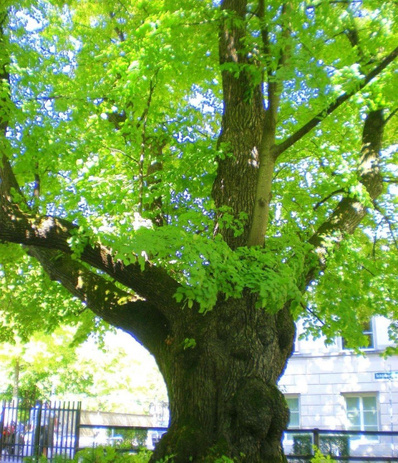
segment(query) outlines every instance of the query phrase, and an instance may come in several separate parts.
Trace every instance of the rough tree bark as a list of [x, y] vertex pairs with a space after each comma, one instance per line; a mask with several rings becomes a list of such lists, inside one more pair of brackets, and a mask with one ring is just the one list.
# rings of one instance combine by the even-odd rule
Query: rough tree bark
[[[281, 311], [276, 317], [254, 307], [255, 296], [246, 295], [239, 300], [229, 301], [219, 300], [214, 310], [205, 317], [192, 313], [189, 322], [185, 320], [176, 331], [176, 340], [170, 343], [173, 362], [167, 366], [166, 380], [170, 386], [171, 421], [170, 430], [155, 451], [155, 458], [174, 453], [178, 462], [189, 461], [190, 456], [196, 461], [212, 461], [222, 454], [252, 462], [281, 461], [281, 431], [285, 428], [288, 418], [288, 412], [281, 393], [276, 386], [276, 382], [284, 367], [291, 350], [294, 333], [294, 325], [288, 311]], [[178, 342], [188, 331], [196, 341], [196, 348], [182, 350]]]
[[[155, 450], [152, 462], [172, 454], [176, 463], [215, 461], [217, 456], [225, 455], [247, 463], [280, 463], [286, 461], [281, 446], [281, 438], [288, 421], [288, 411], [284, 400], [276, 385], [292, 352], [295, 333], [295, 327], [288, 302], [275, 314], [256, 307], [256, 295], [245, 291], [240, 299], [226, 299], [220, 294], [214, 309], [205, 315], [200, 314], [197, 307], [187, 310], [177, 303], [174, 296], [179, 285], [163, 270], [148, 262], [143, 271], [138, 264], [126, 265], [113, 257], [112, 251], [96, 243], [87, 245], [78, 259], [73, 259], [68, 242], [74, 227], [71, 223], [51, 217], [37, 217], [25, 206], [23, 210], [12, 200], [18, 187], [6, 149], [7, 111], [2, 111], [0, 125], [2, 132], [0, 178], [0, 240], [24, 244], [28, 253], [37, 259], [51, 278], [62, 283], [73, 295], [79, 298], [98, 316], [133, 335], [154, 355], [165, 380], [169, 395], [171, 418], [169, 430]], [[233, 250], [242, 245], [263, 245], [268, 215], [273, 169], [278, 156], [308, 133], [352, 95], [344, 94], [278, 146], [275, 137], [280, 90], [274, 69], [265, 69], [266, 95], [263, 94], [263, 82], [254, 84], [244, 65], [258, 66], [243, 48], [247, 0], [224, 0], [221, 7], [227, 13], [220, 24], [219, 45], [224, 97], [224, 110], [220, 140], [228, 148], [229, 154], [219, 161], [217, 176], [213, 188], [213, 197], [218, 208], [228, 207], [234, 218], [246, 217], [242, 235], [235, 236], [232, 230], [216, 228]], [[332, 235], [343, 239], [345, 234], [353, 232], [366, 213], [366, 209], [357, 199], [344, 198], [331, 215], [310, 240], [318, 257], [316, 266], [308, 264], [301, 278], [303, 291], [326, 262], [326, 240]], [[382, 179], [379, 172], [378, 161], [384, 124], [382, 110], [369, 113], [364, 125], [362, 151], [358, 146], [359, 176], [373, 201], [381, 192]], [[397, 56], [398, 48], [365, 77], [362, 88]], [[125, 291], [90, 268], [99, 269], [125, 287]], [[285, 65], [289, 51], [282, 48], [277, 69]], [[184, 348], [185, 338], [194, 338], [197, 345], [193, 348]], [[268, 47], [268, 33], [265, 26], [262, 32], [265, 55]], [[241, 72], [232, 71], [224, 65], [232, 64], [243, 67]], [[264, 1], [260, 0], [258, 15], [264, 14]], [[1, 70], [3, 81], [9, 80], [4, 65]], [[133, 290], [138, 297], [131, 297], [129, 290]]]

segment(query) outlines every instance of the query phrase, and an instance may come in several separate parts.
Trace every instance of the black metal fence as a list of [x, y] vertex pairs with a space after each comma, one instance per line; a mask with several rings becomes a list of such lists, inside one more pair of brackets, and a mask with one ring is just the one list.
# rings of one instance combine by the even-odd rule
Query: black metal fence
[[[90, 424], [81, 424], [81, 402], [38, 402], [33, 406], [27, 406], [21, 401], [7, 402], [3, 401], [0, 410], [0, 460], [8, 462], [22, 462], [23, 458], [45, 456], [51, 461], [56, 457], [72, 459], [79, 448], [79, 435], [83, 437], [84, 431], [90, 430], [89, 444], [81, 445], [92, 447], [103, 443], [95, 438], [100, 431], [107, 437], [106, 443], [120, 446], [120, 450], [128, 451], [140, 446], [156, 445], [157, 441], [167, 429], [162, 427], [156, 428], [137, 426], [126, 426]], [[308, 429], [290, 429], [285, 432], [283, 444], [287, 458], [291, 463], [306, 463], [314, 457], [314, 449], [318, 448], [324, 455], [330, 455], [335, 461], [370, 462], [398, 462], [398, 431], [355, 431]]]
[[[314, 458], [315, 448], [319, 449], [323, 455], [329, 456], [335, 461], [362, 462], [398, 462], [398, 431], [357, 431], [335, 430], [305, 429], [286, 430], [284, 441], [284, 448], [287, 459], [292, 463], [305, 463], [310, 461]], [[139, 447], [136, 443], [152, 448], [156, 445], [158, 440], [168, 429], [163, 427], [113, 426], [89, 424], [81, 424], [79, 428], [106, 431], [106, 436], [112, 436], [107, 443], [119, 447], [119, 451], [133, 451]], [[144, 433], [145, 437], [141, 442], [137, 442], [139, 433]]]
[[314, 456], [314, 448], [319, 449], [323, 455], [330, 455], [334, 461], [364, 462], [394, 462], [398, 463], [398, 431], [359, 431], [337, 430], [305, 429], [293, 429], [285, 431], [284, 442], [285, 452], [288, 460], [293, 463], [304, 463], [310, 461]]
[[36, 402], [34, 406], [29, 406], [20, 401], [13, 401], [9, 402], [3, 401], [0, 410], [0, 459], [19, 463], [25, 457], [35, 457], [46, 456], [50, 461], [56, 456], [62, 456], [66, 459], [72, 459], [79, 444], [79, 431], [81, 404], [77, 402]]

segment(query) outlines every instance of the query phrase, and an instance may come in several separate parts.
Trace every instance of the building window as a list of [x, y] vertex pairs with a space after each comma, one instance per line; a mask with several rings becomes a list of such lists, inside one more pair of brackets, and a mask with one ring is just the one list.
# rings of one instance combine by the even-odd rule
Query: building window
[[286, 401], [290, 412], [290, 416], [288, 426], [288, 428], [299, 428], [300, 426], [300, 418], [299, 397], [297, 396], [285, 396]]
[[[366, 337], [367, 341], [364, 345], [360, 346], [358, 346], [362, 349], [373, 349], [375, 348], [374, 337], [374, 333], [372, 320], [370, 320], [370, 321], [362, 323], [363, 335]], [[345, 350], [350, 349], [350, 347], [348, 347], [344, 338], [342, 338], [342, 348]]]
[[353, 395], [345, 396], [346, 408], [347, 427], [349, 430], [362, 431], [378, 431], [378, 416], [377, 397], [373, 394], [367, 394], [365, 395]]

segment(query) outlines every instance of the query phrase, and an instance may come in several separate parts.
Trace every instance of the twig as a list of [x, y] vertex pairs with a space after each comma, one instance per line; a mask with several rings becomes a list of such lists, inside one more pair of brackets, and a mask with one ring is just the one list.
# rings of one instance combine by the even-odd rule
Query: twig
[[314, 212], [316, 210], [329, 199], [333, 196], [337, 194], [345, 192], [346, 191], [342, 188], [339, 189], [331, 193], [323, 199], [321, 200], [317, 203], [315, 205], [313, 208]]
[[391, 112], [389, 116], [385, 119], [385, 123], [386, 125], [388, 121], [398, 113], [398, 108], [397, 108]]
[[326, 324], [319, 316], [319, 315], [314, 312], [316, 311], [314, 311], [307, 306], [305, 305], [301, 302], [300, 305], [301, 303], [302, 308], [308, 312], [321, 323], [322, 326], [325, 326]]
[[317, 126], [344, 103], [361, 90], [371, 81], [377, 76], [391, 63], [398, 57], [398, 47], [397, 47], [383, 59], [378, 66], [377, 66], [365, 76], [360, 85], [356, 86], [353, 90], [344, 93], [340, 95], [327, 107], [316, 115], [299, 129], [280, 144], [275, 146], [273, 152], [275, 159], [285, 151], [310, 132], [314, 128]]
[[390, 233], [392, 239], [394, 243], [396, 248], [398, 249], [398, 244], [397, 240], [394, 235], [395, 230], [394, 229], [394, 225], [389, 217], [383, 213], [379, 207], [375, 204], [374, 203], [374, 207], [377, 212], [382, 216], [383, 220], [387, 223]]

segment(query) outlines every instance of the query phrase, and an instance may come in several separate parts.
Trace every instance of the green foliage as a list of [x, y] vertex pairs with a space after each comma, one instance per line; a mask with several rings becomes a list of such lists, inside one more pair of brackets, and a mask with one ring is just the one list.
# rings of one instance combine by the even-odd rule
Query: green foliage
[[[312, 435], [306, 434], [298, 434], [293, 436], [293, 454], [299, 456], [307, 457], [314, 454], [314, 457], [310, 461], [314, 463], [319, 463], [329, 461], [333, 461], [330, 456], [349, 457], [349, 436], [341, 435], [342, 436], [334, 435], [324, 435], [320, 436], [320, 449], [313, 445], [313, 439]], [[303, 463], [309, 460], [306, 458], [298, 458], [294, 460], [301, 463]]]
[[1, 345], [1, 352], [0, 357], [2, 365], [2, 369], [4, 376], [3, 387], [9, 386], [2, 395], [5, 399], [11, 400], [17, 390], [18, 397], [23, 399], [28, 404], [32, 404], [39, 400], [47, 399], [54, 394], [55, 390], [59, 396], [87, 391], [94, 381], [91, 373], [80, 368], [77, 349], [71, 347], [75, 330], [68, 328], [59, 328], [51, 335], [38, 332], [26, 343], [17, 340], [15, 344], [6, 343]]
[[49, 460], [45, 456], [40, 456], [38, 460], [33, 457], [28, 457], [24, 458], [24, 462], [29, 463], [47, 463], [50, 461], [57, 463], [70, 463], [74, 462], [85, 463], [108, 463], [112, 462], [121, 463], [123, 462], [128, 463], [148, 463], [152, 452], [145, 450], [141, 450], [134, 454], [125, 453], [112, 447], [96, 447], [94, 448], [90, 448], [84, 449], [78, 452], [73, 460], [66, 459], [61, 456], [56, 455]]
[[233, 251], [218, 236], [214, 238], [194, 234], [190, 231], [182, 230], [178, 227], [169, 227], [152, 230], [142, 227], [136, 232], [130, 255], [139, 256], [139, 260], [143, 266], [147, 255], [151, 260], [165, 266], [173, 276], [178, 278], [182, 286], [175, 295], [177, 302], [184, 301], [189, 309], [195, 301], [199, 304], [201, 313], [211, 310], [215, 303], [219, 292], [223, 292], [226, 297], [239, 298], [245, 288], [259, 295], [258, 306], [271, 311], [278, 311], [288, 299], [297, 301], [296, 306], [300, 303], [301, 295], [298, 287], [301, 282], [297, 278], [303, 269], [305, 256], [308, 246], [301, 243], [294, 234], [268, 240], [265, 248], [243, 247]]
[[113, 447], [96, 447], [94, 448], [89, 448], [79, 451], [76, 455], [74, 461], [84, 463], [100, 463], [113, 462], [120, 463], [124, 462], [129, 463], [148, 463], [151, 453], [150, 451], [144, 450], [140, 451], [136, 454], [130, 454], [123, 452], [121, 452], [117, 449]]
[[[395, 268], [398, 263], [398, 256], [396, 251], [385, 238], [381, 238], [371, 243], [365, 233], [359, 233], [354, 236], [347, 238], [329, 260], [328, 267], [318, 283], [306, 296], [306, 301], [311, 310], [306, 321], [307, 334], [311, 334], [317, 337], [322, 332], [330, 342], [337, 333], [344, 337], [348, 347], [365, 346], [367, 341], [363, 334], [362, 325], [370, 320], [374, 314], [379, 314], [391, 319], [395, 317], [395, 310], [398, 299], [397, 284]], [[324, 326], [320, 325], [319, 319], [324, 320]], [[393, 340], [393, 326], [391, 326], [391, 337]]]
[[[116, 441], [114, 446], [118, 449], [124, 449], [124, 450], [140, 448], [144, 448], [146, 443], [148, 432], [146, 429], [117, 429], [117, 436], [123, 439], [120, 441]], [[108, 436], [111, 437], [113, 433], [111, 429], [108, 429], [107, 432]]]
[[234, 459], [232, 459], [224, 455], [214, 460], [214, 463], [233, 463], [238, 460]]
[[[136, 344], [131, 337], [120, 332], [113, 334], [109, 333], [104, 339], [97, 339], [93, 336], [88, 340], [80, 338], [80, 343], [76, 343], [76, 328], [63, 327], [48, 335], [39, 332], [26, 343], [19, 341], [13, 344], [7, 343], [0, 344], [0, 374], [2, 381], [0, 392], [0, 399], [12, 400], [17, 395], [28, 407], [37, 400], [47, 400], [54, 397], [58, 400], [83, 400], [85, 409], [124, 413], [127, 402], [131, 413], [148, 413], [150, 403], [167, 402], [167, 395], [164, 384], [154, 361], [142, 347]], [[132, 436], [126, 436], [126, 442], [134, 441], [136, 445], [142, 445], [145, 432], [135, 431]]]
[[322, 453], [319, 449], [315, 449], [315, 453], [314, 458], [311, 459], [311, 463], [325, 463], [329, 462], [331, 463], [335, 463], [336, 460], [333, 460], [329, 455], [325, 456]]
[[196, 342], [195, 339], [191, 338], [186, 338], [183, 342], [183, 347], [185, 351], [185, 349], [194, 348], [196, 346]]
[[12, 244], [0, 244], [0, 282], [1, 286], [0, 301], [0, 342], [12, 341], [17, 333], [23, 340], [27, 340], [37, 330], [44, 331], [50, 333], [55, 329], [60, 321], [67, 323], [76, 323], [76, 316], [82, 309], [81, 303], [75, 299], [59, 285], [52, 284], [37, 262], [25, 254], [21, 248]]
[[[48, 463], [49, 460], [45, 457], [45, 456], [41, 455], [37, 458], [38, 457], [27, 457], [22, 460], [26, 463]], [[61, 463], [61, 459], [62, 457], [58, 456], [58, 455], [54, 457], [53, 461], [54, 461], [57, 463]], [[62, 461], [66, 463], [67, 462], [71, 462], [72, 460], [67, 459], [63, 459]]]

